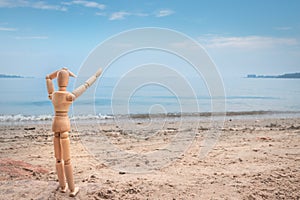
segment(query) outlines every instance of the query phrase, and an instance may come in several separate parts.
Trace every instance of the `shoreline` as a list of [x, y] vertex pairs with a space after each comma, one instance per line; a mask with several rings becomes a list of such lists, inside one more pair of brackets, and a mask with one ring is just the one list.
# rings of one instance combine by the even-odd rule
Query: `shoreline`
[[[226, 118], [232, 118], [236, 119], [240, 118], [244, 119], [261, 118], [279, 118], [283, 117], [288, 118], [300, 117], [300, 111], [230, 111], [223, 113], [213, 113], [209, 112], [195, 113], [178, 113], [156, 114], [137, 114], [115, 115], [117, 116], [109, 115], [90, 115], [92, 114], [86, 115], [70, 116], [70, 120], [74, 122], [74, 121], [81, 122], [86, 122], [91, 121], [92, 124], [96, 121], [112, 121], [116, 119], [121, 120], [127, 120], [131, 119], [138, 120], [158, 119], [165, 118], [163, 119], [184, 118], [196, 118], [200, 117], [200, 119], [206, 119], [213, 118], [213, 120], [222, 120]], [[5, 115], [1, 114], [0, 117], [0, 125], [12, 125], [20, 123], [23, 124], [33, 123], [44, 124], [51, 123], [53, 116], [52, 114], [46, 115], [24, 115], [20, 114], [10, 115]]]

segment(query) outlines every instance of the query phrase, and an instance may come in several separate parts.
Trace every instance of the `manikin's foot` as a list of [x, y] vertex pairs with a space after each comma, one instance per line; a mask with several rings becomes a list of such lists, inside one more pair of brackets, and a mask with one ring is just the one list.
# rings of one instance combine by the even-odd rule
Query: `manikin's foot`
[[63, 187], [59, 187], [60, 192], [62, 193], [66, 193], [67, 191], [67, 186]]
[[74, 191], [70, 191], [69, 196], [71, 197], [75, 197], [77, 195], [79, 191], [79, 187], [75, 187]]

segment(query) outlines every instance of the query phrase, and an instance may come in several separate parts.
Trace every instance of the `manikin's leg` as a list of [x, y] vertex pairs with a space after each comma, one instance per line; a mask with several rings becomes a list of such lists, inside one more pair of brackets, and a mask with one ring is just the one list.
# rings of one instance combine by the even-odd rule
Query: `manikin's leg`
[[62, 161], [62, 153], [60, 141], [60, 134], [55, 132], [53, 140], [54, 146], [54, 152], [56, 160], [56, 170], [58, 178], [60, 190], [61, 192], [65, 193], [67, 189], [66, 186], [65, 178], [64, 169]]
[[73, 171], [71, 163], [70, 150], [70, 141], [68, 136], [68, 132], [60, 133], [62, 151], [63, 155], [64, 165], [65, 173], [69, 189], [70, 189], [70, 196], [73, 197], [79, 192], [79, 188], [74, 185]]

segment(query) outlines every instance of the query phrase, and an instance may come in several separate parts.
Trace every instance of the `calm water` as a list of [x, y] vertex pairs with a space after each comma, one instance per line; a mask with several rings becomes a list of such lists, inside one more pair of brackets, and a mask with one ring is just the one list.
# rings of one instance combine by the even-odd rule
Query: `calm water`
[[[182, 93], [183, 88], [179, 85], [175, 89], [157, 84], [147, 84], [138, 86], [132, 91], [126, 91], [126, 86], [116, 87], [119, 80], [114, 78], [101, 78], [96, 86], [94, 86], [74, 103], [69, 115], [85, 117], [96, 115], [100, 117], [109, 115], [124, 114], [141, 114], [148, 113], [155, 114], [159, 113], [202, 112], [211, 112], [211, 98], [203, 80], [190, 78], [189, 81], [194, 93]], [[257, 79], [235, 78], [224, 78], [224, 85], [226, 96], [226, 111], [233, 111], [237, 112], [248, 111], [295, 111], [300, 112], [300, 79]], [[22, 79], [0, 79], [0, 90], [1, 94], [0, 105], [0, 121], [21, 120], [37, 120], [50, 119], [53, 112], [52, 104], [48, 99], [46, 90], [45, 79], [41, 78], [26, 78]], [[68, 90], [72, 91], [75, 84], [71, 82]], [[124, 83], [129, 85], [134, 83], [134, 79], [131, 83]], [[177, 81], [172, 80], [173, 83]]]

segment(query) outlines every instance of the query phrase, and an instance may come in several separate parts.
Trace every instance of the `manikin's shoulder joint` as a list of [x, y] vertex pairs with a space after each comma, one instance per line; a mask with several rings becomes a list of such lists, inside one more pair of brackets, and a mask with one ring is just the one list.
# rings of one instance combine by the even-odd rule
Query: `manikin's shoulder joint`
[[73, 101], [77, 98], [76, 97], [73, 93], [69, 93], [66, 97], [67, 101]]

